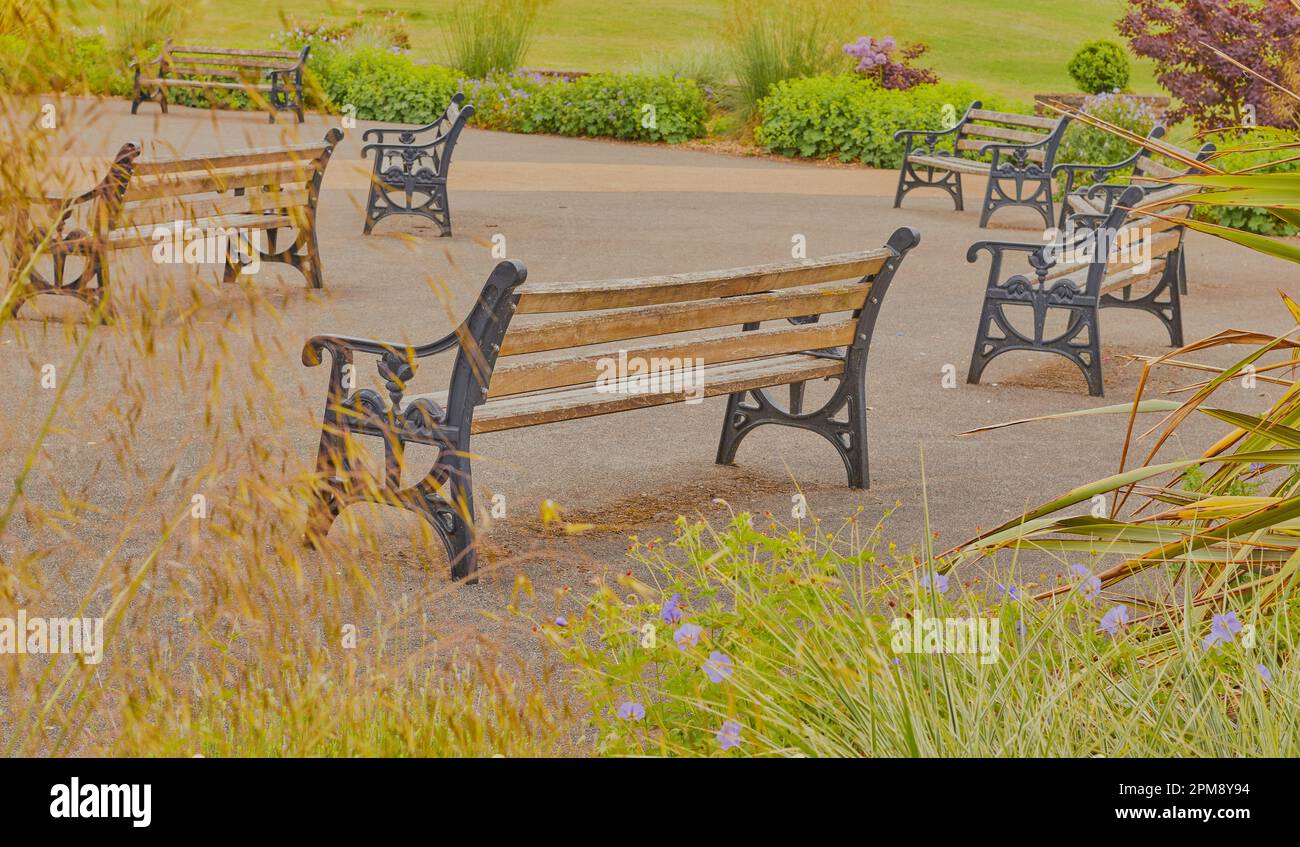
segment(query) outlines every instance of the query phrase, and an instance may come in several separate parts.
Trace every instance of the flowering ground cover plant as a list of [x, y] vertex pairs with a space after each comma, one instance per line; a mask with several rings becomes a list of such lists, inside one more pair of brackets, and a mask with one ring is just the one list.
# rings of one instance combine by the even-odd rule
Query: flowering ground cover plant
[[[794, 526], [777, 525], [771, 518], [739, 514], [723, 528], [680, 520], [674, 540], [634, 541], [629, 556], [650, 569], [652, 583], [625, 573], [608, 577], [590, 596], [558, 594], [553, 609], [533, 621], [588, 701], [598, 754], [698, 756], [1074, 756], [1289, 755], [1300, 751], [1294, 736], [1272, 730], [1289, 722], [1297, 685], [1289, 663], [1291, 633], [1300, 619], [1293, 601], [1270, 617], [1230, 604], [1207, 615], [1189, 638], [1172, 627], [1155, 662], [1150, 659], [1156, 625], [1131, 601], [1113, 601], [1104, 594], [1097, 564], [1077, 555], [1068, 581], [1043, 583], [1016, 568], [983, 573], [979, 585], [880, 542], [882, 529], [854, 521], [830, 532], [814, 519]], [[1030, 597], [1045, 590], [1056, 591], [1056, 601], [1044, 605]], [[1170, 709], [1192, 699], [1195, 709]]]
[[560, 80], [534, 72], [517, 71], [509, 73], [495, 72], [483, 79], [465, 79], [462, 83], [467, 100], [475, 106], [474, 124], [485, 129], [518, 132], [525, 131], [528, 101], [537, 95], [544, 86], [562, 84]]

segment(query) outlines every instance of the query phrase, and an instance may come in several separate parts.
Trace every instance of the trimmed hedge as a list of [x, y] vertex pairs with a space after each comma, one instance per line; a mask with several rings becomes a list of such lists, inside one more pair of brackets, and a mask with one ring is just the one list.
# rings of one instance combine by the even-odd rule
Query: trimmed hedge
[[897, 168], [901, 165], [905, 143], [893, 140], [894, 133], [903, 129], [944, 129], [945, 117], [960, 116], [974, 99], [982, 100], [986, 108], [1008, 111], [1027, 111], [964, 83], [942, 83], [903, 90], [882, 89], [870, 81], [854, 76], [836, 75], [782, 81], [772, 87], [771, 94], [760, 103], [762, 121], [754, 136], [769, 152], [808, 158], [838, 157], [842, 162], [857, 161], [877, 168]]
[[405, 55], [373, 47], [364, 47], [350, 50], [321, 50], [309, 60], [309, 67], [328, 103], [337, 111], [348, 105], [355, 107], [357, 118], [395, 123], [426, 124], [440, 116], [459, 86], [459, 76], [452, 70], [436, 65], [418, 65]]
[[597, 74], [579, 78], [572, 82], [543, 85], [526, 94], [522, 103], [521, 131], [675, 143], [702, 136], [706, 130], [707, 106], [703, 92], [695, 82], [666, 75]]

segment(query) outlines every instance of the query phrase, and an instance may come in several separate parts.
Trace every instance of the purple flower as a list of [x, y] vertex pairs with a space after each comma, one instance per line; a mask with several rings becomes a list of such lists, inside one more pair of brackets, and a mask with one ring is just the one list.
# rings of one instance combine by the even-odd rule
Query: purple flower
[[996, 588], [1000, 596], [1013, 601], [1018, 601], [1022, 599], [1023, 593], [1019, 587], [1014, 585], [1006, 586], [1000, 583], [996, 583]]
[[701, 635], [702, 630], [699, 626], [691, 623], [687, 623], [679, 627], [674, 634], [674, 640], [679, 647], [683, 650], [697, 645]]
[[568, 623], [567, 618], [562, 615], [556, 617], [554, 622], [556, 626], [562, 627], [566, 627]]
[[630, 701], [626, 701], [619, 706], [617, 710], [618, 717], [624, 720], [633, 721], [641, 721], [645, 716], [645, 709], [641, 704]]
[[674, 593], [667, 602], [665, 602], [661, 610], [661, 619], [667, 623], [676, 623], [682, 620], [683, 614], [679, 606], [681, 598], [680, 593]]
[[1080, 579], [1081, 590], [1085, 598], [1091, 600], [1096, 594], [1100, 592], [1102, 586], [1099, 578], [1093, 575], [1087, 568], [1082, 565], [1073, 565], [1072, 570]]
[[715, 737], [723, 750], [731, 749], [740, 745], [740, 734], [742, 727], [738, 722], [728, 719], [722, 725]]
[[711, 682], [718, 683], [730, 676], [733, 671], [733, 664], [731, 658], [718, 651], [713, 651], [703, 665], [702, 669]]
[[1256, 669], [1266, 686], [1272, 683], [1273, 679], [1273, 675], [1267, 666], [1262, 663], [1256, 664]]
[[1111, 636], [1116, 636], [1122, 628], [1129, 623], [1129, 613], [1127, 607], [1122, 605], [1116, 605], [1106, 612], [1102, 617], [1098, 631], [1107, 631]]
[[1210, 632], [1202, 642], [1203, 649], [1207, 650], [1219, 644], [1224, 644], [1232, 642], [1236, 633], [1240, 631], [1242, 626], [1234, 611], [1230, 611], [1225, 614], [1215, 615], [1212, 620], [1212, 624]]
[[[933, 587], [940, 593], [946, 593], [949, 586], [949, 580], [947, 575], [941, 574], [933, 574]], [[930, 587], [932, 583], [931, 574], [927, 572], [920, 577], [919, 584], [923, 587]]]

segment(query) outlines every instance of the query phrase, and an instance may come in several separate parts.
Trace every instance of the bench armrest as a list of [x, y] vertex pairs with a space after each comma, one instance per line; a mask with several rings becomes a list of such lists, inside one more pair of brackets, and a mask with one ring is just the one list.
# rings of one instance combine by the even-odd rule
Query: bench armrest
[[1089, 200], [1104, 199], [1103, 212], [1109, 212], [1121, 196], [1130, 188], [1135, 187], [1127, 183], [1098, 183], [1091, 186], [1086, 190], [1085, 197]]
[[[1140, 146], [1133, 154], [1121, 161], [1108, 164], [1082, 163], [1067, 163], [1054, 166], [1051, 175], [1055, 177], [1063, 173], [1072, 179], [1075, 174], [1091, 171], [1095, 176], [1096, 181], [1100, 182], [1104, 176], [1126, 168], [1135, 166], [1140, 158], [1145, 155], [1149, 155], [1149, 150], [1145, 147]], [[1163, 137], [1166, 131], [1164, 125], [1156, 125], [1147, 136], [1148, 140], [1157, 140]]]
[[355, 352], [379, 355], [378, 373], [385, 382], [394, 411], [400, 406], [407, 384], [416, 373], [415, 359], [455, 350], [457, 354], [448, 395], [448, 419], [443, 422], [458, 428], [462, 419], [467, 423], [474, 407], [486, 400], [488, 382], [518, 298], [515, 290], [526, 281], [527, 271], [519, 262], [503, 261], [493, 270], [469, 316], [454, 330], [436, 341], [421, 346], [336, 335], [319, 335], [307, 340], [300, 357], [304, 366], [313, 367], [323, 362], [322, 351], [329, 351], [332, 359], [326, 406], [326, 423], [336, 419], [330, 408], [340, 405], [351, 387], [344, 385], [345, 367], [351, 366]]
[[1100, 182], [1114, 173], [1134, 165], [1144, 151], [1140, 150], [1123, 161], [1112, 164], [1071, 163], [1055, 165], [1052, 169], [1051, 176], [1057, 177], [1063, 174], [1067, 177], [1068, 182], [1073, 183], [1078, 174], [1091, 174], [1095, 182]]
[[385, 134], [395, 134], [400, 138], [405, 136], [411, 139], [400, 145], [393, 142], [387, 142], [394, 146], [409, 146], [415, 142], [414, 136], [436, 129], [445, 124], [452, 124], [459, 119], [462, 112], [469, 108], [469, 115], [473, 114], [472, 107], [463, 107], [464, 96], [463, 92], [457, 92], [452, 98], [448, 108], [454, 104], [457, 108], [456, 118], [450, 117], [447, 110], [429, 123], [422, 126], [412, 128], [398, 127], [378, 127], [365, 130], [362, 135], [362, 142], [369, 141], [373, 136], [379, 144], [385, 143], [384, 138]]
[[425, 125], [413, 128], [395, 127], [385, 127], [366, 129], [362, 135], [362, 142], [369, 141], [372, 137], [376, 139], [378, 143], [384, 143], [384, 135], [396, 135], [400, 138], [405, 137], [411, 137], [411, 142], [387, 142], [388, 146], [410, 146], [415, 142], [413, 137], [436, 129], [445, 122], [445, 115]]
[[1026, 151], [1044, 147], [1055, 139], [1049, 136], [1037, 142], [990, 142], [981, 146], [979, 151], [981, 155], [988, 155], [991, 151], [999, 154], [1003, 151], [1014, 153], [1018, 151]]
[[415, 346], [404, 343], [364, 339], [350, 336], [328, 335], [317, 335], [308, 340], [302, 350], [301, 359], [304, 366], [313, 367], [320, 364], [322, 360], [321, 353], [328, 350], [336, 361], [350, 361], [353, 353], [358, 352], [380, 355], [408, 351], [413, 358], [421, 358], [447, 351], [459, 345], [459, 334], [454, 331], [442, 338], [428, 344]]
[[896, 142], [905, 138], [909, 140], [918, 136], [925, 136], [931, 143], [941, 137], [957, 132], [963, 126], [961, 121], [948, 129], [940, 130], [900, 130], [894, 133], [893, 138]]
[[373, 142], [364, 144], [361, 150], [362, 159], [366, 158], [370, 151], [384, 152], [389, 151], [427, 151], [442, 145], [448, 140], [449, 134], [443, 133], [438, 135], [430, 141], [422, 144], [395, 142]]
[[1010, 242], [986, 240], [973, 243], [967, 251], [966, 258], [969, 263], [977, 262], [980, 251], [987, 251], [996, 258], [1000, 258], [1004, 252], [1021, 252], [1031, 254], [1045, 249], [1045, 245], [1041, 243], [1021, 242]]
[[[326, 422], [338, 422], [367, 408], [374, 415], [383, 416], [383, 401], [372, 389], [358, 388], [356, 373], [346, 373], [353, 365], [354, 354], [360, 352], [378, 355], [377, 370], [387, 389], [394, 411], [400, 406], [408, 385], [416, 374], [415, 359], [459, 347], [459, 337], [456, 331], [430, 344], [417, 346], [345, 336], [322, 335], [311, 338], [303, 347], [301, 359], [304, 366], [313, 367], [323, 362], [322, 352], [328, 350], [332, 360], [326, 396]], [[437, 428], [446, 435], [453, 434], [441, 422]]]
[[917, 137], [924, 137], [926, 148], [932, 151], [936, 143], [940, 138], [957, 133], [969, 121], [972, 111], [982, 108], [982, 102], [977, 100], [972, 102], [965, 112], [956, 122], [953, 126], [943, 130], [906, 129], [895, 132], [893, 136], [894, 141], [906, 140], [906, 149], [905, 156], [912, 151], [914, 142]]

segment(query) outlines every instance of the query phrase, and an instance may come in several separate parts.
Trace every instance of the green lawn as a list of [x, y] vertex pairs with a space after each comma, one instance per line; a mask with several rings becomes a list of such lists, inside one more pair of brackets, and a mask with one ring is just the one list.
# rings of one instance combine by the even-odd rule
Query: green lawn
[[[893, 35], [903, 41], [926, 41], [931, 45], [930, 62], [945, 78], [970, 80], [999, 93], [1027, 98], [1034, 93], [1071, 91], [1074, 87], [1064, 67], [1081, 42], [1098, 37], [1118, 40], [1113, 27], [1127, 0], [877, 0], [868, 4], [866, 35]], [[661, 57], [707, 50], [717, 45], [728, 0], [547, 0], [541, 12], [536, 40], [526, 62], [531, 66], [556, 69], [611, 70], [631, 69]], [[350, 18], [361, 7], [399, 10], [407, 17], [416, 55], [442, 62], [445, 54], [441, 29], [448, 17], [453, 0], [383, 0], [379, 3], [331, 2], [327, 0], [221, 0], [200, 5], [186, 35], [195, 42], [251, 46], [265, 43], [271, 32], [280, 29], [279, 15], [312, 20]], [[1136, 63], [1132, 88], [1142, 93], [1158, 93], [1148, 66]], [[83, 10], [83, 25], [99, 22], [91, 4], [103, 0], [72, 0], [72, 8]]]

